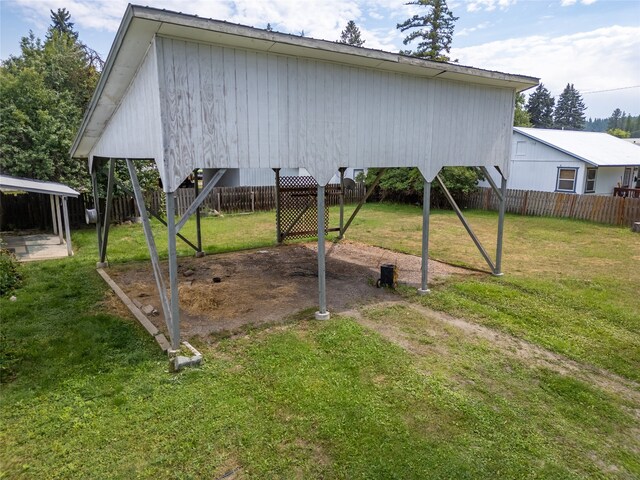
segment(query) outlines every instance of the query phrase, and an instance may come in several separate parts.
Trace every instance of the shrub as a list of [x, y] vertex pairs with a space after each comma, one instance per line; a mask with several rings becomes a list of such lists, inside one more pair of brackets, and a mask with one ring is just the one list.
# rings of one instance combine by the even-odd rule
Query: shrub
[[7, 295], [21, 286], [23, 278], [19, 264], [14, 254], [7, 250], [0, 248], [0, 297]]

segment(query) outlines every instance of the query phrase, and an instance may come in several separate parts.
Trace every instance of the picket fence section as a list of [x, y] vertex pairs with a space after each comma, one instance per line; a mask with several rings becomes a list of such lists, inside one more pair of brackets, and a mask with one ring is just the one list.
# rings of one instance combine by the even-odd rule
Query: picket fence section
[[[38, 194], [0, 194], [0, 229], [5, 230], [38, 228], [44, 230], [52, 229], [50, 202], [48, 195]], [[267, 211], [275, 209], [275, 186], [259, 186], [257, 187], [219, 187], [212, 190], [203, 203], [201, 211], [206, 215], [214, 210], [223, 213], [242, 213], [260, 211]], [[127, 195], [113, 197], [111, 216], [112, 223], [121, 223], [139, 215], [134, 199]], [[85, 224], [85, 208], [93, 208], [93, 196], [89, 193], [83, 193], [79, 198], [68, 198], [69, 218], [72, 228]], [[176, 191], [176, 215], [183, 215], [195, 198], [194, 188], [181, 188]], [[163, 194], [160, 190], [151, 192], [146, 195], [146, 204], [155, 212], [163, 211]], [[364, 184], [356, 184], [355, 189], [345, 191], [345, 203], [358, 202], [364, 195], [366, 191]], [[327, 197], [327, 205], [335, 205], [339, 203], [338, 185], [333, 185], [327, 191], [331, 192]], [[100, 206], [101, 212], [105, 212], [105, 200], [101, 199]]]
[[[523, 215], [560, 217], [586, 220], [615, 225], [630, 226], [635, 222], [640, 221], [640, 198], [630, 198], [596, 195], [567, 194], [563, 193], [517, 190], [507, 189], [506, 211]], [[499, 202], [498, 198], [491, 188], [480, 188], [475, 192], [469, 195], [464, 203], [467, 207], [488, 210], [498, 210]]]

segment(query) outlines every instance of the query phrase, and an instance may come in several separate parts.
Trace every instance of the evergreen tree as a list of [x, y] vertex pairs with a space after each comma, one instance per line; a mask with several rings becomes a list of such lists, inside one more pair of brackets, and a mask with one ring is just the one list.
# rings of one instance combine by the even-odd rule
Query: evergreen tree
[[517, 93], [515, 101], [514, 122], [514, 126], [524, 127], [528, 127], [532, 126], [530, 115], [524, 108], [525, 98], [523, 93]]
[[613, 112], [611, 116], [608, 121], [607, 128], [609, 130], [611, 130], [616, 129], [621, 127], [621, 119], [623, 115], [622, 111], [618, 108], [616, 108]]
[[576, 90], [573, 84], [567, 84], [559, 98], [554, 113], [554, 127], [558, 129], [576, 130], [580, 130], [584, 129], [585, 123], [585, 117], [584, 112], [586, 108], [578, 90]]
[[89, 184], [85, 163], [69, 159], [69, 150], [84, 110], [87, 106], [97, 83], [99, 73], [89, 62], [83, 45], [78, 42], [67, 12], [61, 11], [54, 19], [54, 15], [44, 44], [32, 34], [21, 39], [21, 55], [12, 56], [0, 65], [0, 115], [3, 120], [0, 124], [0, 170], [8, 174], [45, 180], [60, 181], [85, 190]]
[[418, 5], [428, 9], [428, 13], [421, 16], [417, 14], [396, 26], [402, 32], [412, 30], [403, 41], [404, 46], [418, 39], [419, 42], [415, 50], [406, 50], [399, 53], [444, 62], [450, 61], [449, 55], [454, 29], [454, 23], [458, 20], [449, 9], [445, 0], [415, 0], [407, 3], [407, 5]]
[[357, 26], [353, 20], [349, 20], [345, 28], [341, 33], [338, 43], [348, 44], [360, 47], [364, 45], [365, 41], [366, 40], [362, 40], [360, 30]]
[[51, 24], [47, 33], [46, 39], [50, 40], [53, 34], [56, 32], [67, 35], [75, 41], [78, 39], [78, 33], [74, 29], [74, 23], [70, 22], [71, 15], [65, 8], [59, 9], [55, 13], [52, 9], [50, 12]]
[[550, 94], [547, 88], [541, 83], [529, 97], [526, 107], [526, 111], [528, 112], [532, 126], [538, 128], [553, 128], [553, 112], [555, 104], [555, 100]]

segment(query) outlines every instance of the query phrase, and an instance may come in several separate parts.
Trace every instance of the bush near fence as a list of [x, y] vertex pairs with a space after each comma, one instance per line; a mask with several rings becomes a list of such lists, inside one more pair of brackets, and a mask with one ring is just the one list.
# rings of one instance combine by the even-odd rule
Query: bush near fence
[[[6, 195], [2, 194], [0, 198], [1, 221], [0, 229], [35, 229], [52, 230], [50, 202], [48, 195], [36, 194]], [[267, 211], [275, 209], [275, 186], [260, 186], [256, 187], [216, 187], [209, 194], [202, 205], [203, 209], [215, 210], [225, 213], [242, 213], [256, 211]], [[69, 218], [71, 227], [77, 227], [85, 224], [85, 208], [93, 208], [93, 196], [84, 192], [79, 198], [68, 198]], [[126, 195], [113, 198], [111, 217], [112, 222], [119, 223], [139, 215], [132, 197]], [[176, 191], [176, 215], [182, 215], [195, 198], [195, 190], [191, 188], [181, 188]], [[359, 202], [367, 190], [364, 184], [356, 184], [355, 189], [345, 191], [345, 203]], [[146, 205], [157, 211], [161, 208], [163, 192], [158, 190], [146, 195]], [[337, 205], [339, 201], [339, 194], [333, 193], [327, 196], [327, 205]], [[101, 212], [105, 211], [105, 200], [101, 199]], [[340, 187], [334, 184], [329, 191], [334, 192]]]
[[[506, 211], [523, 215], [560, 217], [586, 220], [615, 225], [630, 226], [635, 222], [640, 221], [640, 198], [629, 198], [595, 195], [567, 194], [563, 193], [517, 190], [508, 189], [506, 199]], [[472, 208], [488, 210], [498, 210], [499, 202], [498, 198], [491, 188], [480, 188], [475, 192], [469, 195], [464, 203], [467, 208]]]

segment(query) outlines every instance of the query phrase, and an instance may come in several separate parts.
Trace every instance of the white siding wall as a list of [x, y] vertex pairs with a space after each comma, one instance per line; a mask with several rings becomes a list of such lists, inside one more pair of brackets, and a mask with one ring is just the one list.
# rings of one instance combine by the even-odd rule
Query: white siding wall
[[[160, 102], [156, 58], [156, 50], [152, 44], [148, 52], [130, 86], [117, 109], [104, 130], [103, 134], [90, 153], [90, 157], [97, 156], [116, 158], [133, 158], [158, 159], [162, 158], [162, 131], [160, 111]], [[163, 175], [162, 162], [157, 162], [162, 177]]]
[[321, 183], [327, 183], [341, 165], [358, 168], [391, 166], [418, 166], [430, 179], [444, 165], [499, 165], [507, 172], [513, 108], [513, 93], [511, 89], [490, 87], [390, 73], [293, 57], [214, 46], [158, 37], [158, 63], [164, 137], [164, 161], [167, 171], [166, 188], [173, 189], [193, 168], [305, 168]]
[[[536, 141], [514, 131], [512, 143], [511, 164], [510, 175], [508, 181], [508, 188], [513, 189], [552, 192], [556, 191], [558, 167], [578, 168], [576, 193], [584, 194], [586, 169], [592, 166], [545, 144]], [[595, 194], [604, 195], [611, 195], [615, 186], [621, 181], [624, 173], [624, 167], [598, 167], [597, 172]], [[492, 176], [499, 185], [499, 175], [492, 172]], [[483, 181], [478, 184], [483, 187], [489, 187], [489, 182]]]

